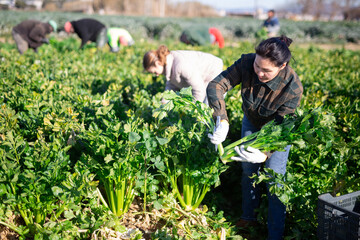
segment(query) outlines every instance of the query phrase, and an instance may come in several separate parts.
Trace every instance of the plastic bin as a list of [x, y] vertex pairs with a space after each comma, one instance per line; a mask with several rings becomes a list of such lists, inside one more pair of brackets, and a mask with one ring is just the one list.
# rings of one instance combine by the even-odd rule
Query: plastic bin
[[337, 197], [334, 197], [328, 193], [318, 196], [318, 209], [317, 213], [318, 217], [318, 224], [317, 235], [319, 240], [360, 240], [360, 204], [360, 191], [359, 191]]

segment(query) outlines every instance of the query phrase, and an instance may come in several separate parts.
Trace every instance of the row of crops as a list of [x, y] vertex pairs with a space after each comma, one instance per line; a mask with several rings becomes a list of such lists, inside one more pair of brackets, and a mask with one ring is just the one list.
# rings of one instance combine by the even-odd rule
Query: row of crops
[[[163, 40], [170, 38], [174, 39], [178, 39], [181, 33], [182, 29], [194, 24], [201, 24], [206, 26], [219, 28], [223, 34], [226, 40], [234, 39], [238, 40], [247, 39], [252, 39], [262, 26], [263, 21], [251, 18], [234, 18], [230, 17], [218, 18], [172, 18], [136, 17], [111, 15], [113, 16], [91, 15], [90, 17], [99, 20], [109, 27], [122, 27], [128, 30], [136, 39], [145, 38], [153, 38]], [[342, 21], [334, 22], [317, 22], [299, 21], [297, 22], [284, 19], [280, 19], [281, 29], [280, 34], [284, 34], [302, 42], [316, 41], [344, 43], [349, 42], [357, 43], [360, 39], [359, 22], [346, 22]], [[6, 34], [10, 34], [13, 26], [26, 19], [35, 19], [43, 21], [55, 20], [59, 26], [63, 26], [65, 22], [75, 20], [90, 16], [85, 14], [75, 13], [49, 12], [25, 12], [1, 11], [1, 16], [0, 35]]]
[[[122, 238], [181, 239], [218, 239], [222, 237], [242, 239], [234, 225], [239, 218], [241, 197], [240, 172], [242, 167], [237, 163], [223, 165], [207, 137], [208, 128], [196, 119], [197, 112], [186, 108], [171, 108], [167, 116], [160, 116], [159, 110], [165, 84], [161, 77], [155, 77], [145, 73], [142, 68], [142, 57], [146, 51], [157, 48], [160, 43], [166, 42], [170, 49], [193, 49], [211, 53], [223, 59], [225, 67], [229, 66], [244, 53], [253, 51], [253, 42], [238, 42], [238, 47], [213, 48], [209, 46], [197, 47], [186, 46], [171, 38], [147, 42], [137, 41], [133, 47], [122, 48], [118, 54], [111, 53], [107, 47], [98, 51], [92, 44], [79, 51], [80, 40], [75, 38], [60, 39], [57, 35], [52, 35], [49, 45], [42, 46], [37, 54], [29, 50], [20, 57], [13, 43], [0, 43], [0, 232], [5, 229], [21, 239], [98, 239]], [[326, 51], [314, 46], [306, 49], [297, 47], [296, 41], [292, 47], [294, 59], [291, 64], [298, 74], [304, 86], [304, 95], [299, 110], [304, 111], [320, 107], [324, 113], [331, 115], [335, 122], [327, 134], [332, 138], [323, 144], [311, 144], [291, 150], [286, 174], [275, 179], [284, 184], [285, 188], [276, 191], [288, 208], [285, 239], [316, 239], [317, 216], [316, 207], [318, 195], [327, 192], [338, 195], [360, 190], [360, 139], [359, 52], [341, 49]], [[228, 142], [238, 140], [241, 127], [242, 114], [240, 91], [236, 88], [227, 94], [227, 105], [231, 126]], [[266, 232], [266, 196], [264, 195], [258, 218]], [[264, 170], [257, 179], [258, 184], [274, 180], [268, 178]], [[253, 238], [264, 239], [266, 235], [253, 232]], [[54, 14], [65, 21], [68, 16]], [[100, 19], [104, 22], [112, 18], [108, 16]], [[186, 97], [190, 93], [185, 91], [181, 94]]]

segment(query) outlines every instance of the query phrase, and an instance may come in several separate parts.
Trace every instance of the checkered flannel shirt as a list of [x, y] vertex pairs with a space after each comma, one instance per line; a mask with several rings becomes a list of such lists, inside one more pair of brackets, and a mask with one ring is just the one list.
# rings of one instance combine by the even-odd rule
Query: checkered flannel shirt
[[245, 115], [254, 126], [260, 129], [266, 123], [274, 119], [281, 120], [285, 115], [294, 113], [295, 109], [299, 105], [303, 91], [302, 85], [296, 73], [290, 66], [285, 66], [273, 80], [265, 83], [260, 82], [254, 70], [253, 64], [255, 59], [256, 53], [244, 54], [235, 63], [220, 74], [210, 82], [207, 88], [207, 95], [210, 107], [214, 109], [213, 118], [219, 116], [223, 119], [228, 120], [224, 98], [225, 93], [241, 83], [242, 109]]

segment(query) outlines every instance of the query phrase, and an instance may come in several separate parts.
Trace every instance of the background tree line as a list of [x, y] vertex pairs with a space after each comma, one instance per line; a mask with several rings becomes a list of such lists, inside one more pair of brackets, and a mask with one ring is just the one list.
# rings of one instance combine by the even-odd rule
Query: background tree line
[[[208, 5], [196, 1], [178, 2], [174, 0], [3, 0], [16, 7], [21, 9], [35, 7], [40, 5], [42, 10], [53, 11], [64, 11], [107, 14], [117, 14], [139, 16], [152, 16], [163, 17], [167, 16], [182, 17], [210, 17], [219, 16], [218, 10]], [[276, 9], [280, 13], [284, 16], [290, 12], [294, 12], [298, 14], [312, 16], [316, 20], [324, 18], [332, 20], [337, 16], [342, 16], [346, 20], [360, 20], [360, 0], [292, 0]]]

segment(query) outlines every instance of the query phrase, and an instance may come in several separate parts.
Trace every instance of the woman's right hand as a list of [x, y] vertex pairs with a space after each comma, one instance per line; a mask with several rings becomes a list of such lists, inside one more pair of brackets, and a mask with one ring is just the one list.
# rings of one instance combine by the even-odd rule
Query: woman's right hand
[[208, 134], [208, 136], [210, 139], [211, 143], [215, 144], [217, 147], [217, 145], [222, 143], [226, 139], [229, 129], [229, 124], [227, 120], [221, 120], [220, 116], [217, 116], [217, 119], [215, 128], [213, 134]]

